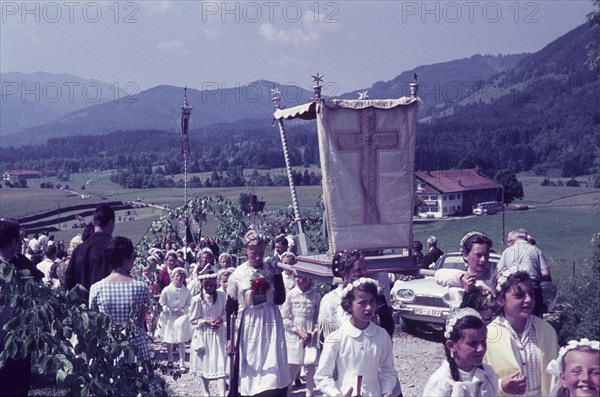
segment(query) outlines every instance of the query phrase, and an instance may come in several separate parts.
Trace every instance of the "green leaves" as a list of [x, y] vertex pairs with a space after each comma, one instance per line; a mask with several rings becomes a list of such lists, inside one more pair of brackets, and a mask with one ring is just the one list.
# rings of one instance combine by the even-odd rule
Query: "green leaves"
[[[0, 261], [0, 301], [2, 309], [10, 311], [10, 320], [3, 324], [4, 336], [4, 348], [0, 354], [0, 367], [4, 364], [8, 358], [22, 358], [30, 354], [34, 371], [51, 377], [59, 387], [68, 389], [68, 394], [81, 395], [145, 395], [149, 393], [148, 384], [158, 384], [156, 391], [157, 395], [166, 395], [164, 384], [156, 380], [153, 363], [148, 363], [145, 371], [141, 372], [133, 364], [135, 360], [135, 353], [129, 343], [131, 333], [126, 330], [128, 326], [115, 326], [109, 317], [103, 314], [89, 311], [82, 298], [85, 294], [84, 290], [75, 288], [67, 294], [60, 290], [55, 290], [24, 276], [11, 265]], [[70, 341], [76, 336], [75, 347]], [[79, 357], [84, 352], [87, 359]], [[119, 365], [115, 363], [120, 356]]]

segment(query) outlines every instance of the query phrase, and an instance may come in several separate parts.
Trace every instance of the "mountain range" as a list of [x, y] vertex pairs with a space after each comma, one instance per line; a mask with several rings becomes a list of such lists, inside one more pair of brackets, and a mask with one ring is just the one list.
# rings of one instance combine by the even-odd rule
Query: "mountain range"
[[[183, 88], [163, 85], [128, 96], [122, 91], [114, 92], [114, 86], [96, 81], [91, 82], [69, 75], [2, 73], [3, 89], [21, 90], [16, 94], [2, 92], [9, 101], [2, 106], [1, 145], [41, 144], [49, 138], [76, 135], [91, 135], [108, 133], [118, 130], [153, 129], [175, 131], [179, 130], [180, 108], [183, 102]], [[378, 81], [368, 88], [370, 98], [393, 98], [408, 94], [408, 85], [413, 79], [413, 74], [417, 73], [421, 86], [421, 95], [425, 102], [421, 109], [422, 116], [434, 113], [440, 106], [445, 107], [447, 102], [462, 100], [476, 84], [480, 84], [495, 74], [512, 69], [526, 54], [504, 56], [476, 55], [468, 58], [430, 65], [420, 66], [410, 71], [404, 72], [389, 82]], [[313, 92], [296, 86], [281, 86], [276, 82], [260, 80], [246, 85], [226, 88], [217, 87], [203, 90], [187, 88], [188, 103], [194, 107], [191, 128], [197, 128], [216, 123], [234, 123], [241, 120], [256, 119], [269, 120], [274, 107], [271, 101], [270, 88], [279, 86], [283, 106], [292, 106], [307, 102], [313, 96]], [[93, 105], [81, 93], [85, 83], [105, 95]], [[359, 90], [341, 94], [335, 92], [325, 83], [323, 94], [330, 97], [357, 98]], [[68, 102], [69, 83], [79, 96]], [[24, 94], [25, 89], [33, 91], [36, 82], [42, 95]], [[56, 87], [62, 90], [62, 97], [57, 102], [51, 97], [57, 91]]]
[[[474, 136], [486, 143], [492, 142], [492, 132], [504, 136], [497, 128], [504, 127], [517, 131], [527, 126], [527, 133], [518, 132], [519, 139], [507, 139], [514, 144], [544, 146], [539, 153], [523, 155], [531, 158], [519, 166], [526, 169], [539, 160], [551, 162], [569, 155], [556, 146], [559, 142], [569, 148], [574, 144], [563, 140], [578, 130], [575, 141], [587, 146], [595, 140], [593, 130], [600, 122], [600, 90], [598, 76], [584, 65], [587, 44], [595, 37], [588, 25], [582, 25], [532, 54], [498, 55], [477, 55], [467, 58], [418, 67], [400, 74], [390, 81], [378, 81], [366, 89], [370, 98], [393, 98], [408, 95], [408, 85], [418, 74], [419, 94], [423, 102], [418, 113], [423, 126], [419, 128], [420, 156], [435, 158], [434, 168], [455, 166], [457, 156], [474, 159], [475, 155], [445, 154], [462, 146], [449, 147], [441, 134], [450, 134], [449, 140], [464, 139]], [[35, 144], [43, 144], [48, 138], [105, 134], [117, 131], [153, 129], [178, 133], [184, 91], [182, 87], [159, 86], [128, 96], [122, 91], [117, 94], [108, 84], [101, 90], [114, 97], [103, 97], [91, 106], [85, 101], [46, 103], [31, 100], [33, 94], [17, 100], [16, 95], [7, 95], [5, 88], [14, 89], [14, 85], [5, 85], [4, 81], [17, 81], [17, 78], [43, 81], [39, 75], [2, 74], [3, 96], [10, 100], [2, 104], [0, 146]], [[243, 86], [200, 90], [187, 88], [188, 102], [192, 107], [191, 130], [219, 124], [219, 130], [239, 131], [243, 125], [270, 125], [273, 108], [269, 91], [277, 82], [261, 80]], [[314, 93], [301, 87], [281, 86], [283, 107], [308, 102]], [[340, 94], [323, 91], [325, 95], [341, 98], [357, 98], [358, 90]], [[554, 147], [546, 147], [544, 136], [551, 134]], [[54, 78], [57, 85], [64, 85], [64, 81], [47, 74], [44, 81]], [[486, 120], [493, 120], [494, 125], [486, 125]], [[440, 148], [436, 146], [438, 141], [445, 142]], [[555, 119], [554, 125], [544, 125]], [[63, 75], [74, 81], [74, 76]], [[556, 120], [558, 114], [563, 115], [562, 119]], [[513, 161], [512, 154], [506, 161]], [[533, 153], [537, 147], [529, 147]]]

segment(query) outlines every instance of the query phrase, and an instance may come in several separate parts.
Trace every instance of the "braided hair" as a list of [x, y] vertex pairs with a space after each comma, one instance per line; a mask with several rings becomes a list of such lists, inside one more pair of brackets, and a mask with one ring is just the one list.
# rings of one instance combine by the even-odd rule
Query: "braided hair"
[[334, 276], [338, 277], [342, 277], [342, 274], [352, 267], [356, 261], [360, 260], [363, 256], [361, 252], [357, 250], [345, 250], [336, 252], [333, 258], [332, 265], [332, 272]]
[[[484, 322], [479, 318], [473, 315], [468, 315], [458, 319], [451, 332], [446, 340], [450, 340], [456, 344], [463, 336], [463, 330], [470, 329], [476, 329], [485, 328]], [[460, 381], [459, 371], [452, 353], [444, 341], [444, 346], [446, 358], [449, 364], [451, 375], [454, 381]]]

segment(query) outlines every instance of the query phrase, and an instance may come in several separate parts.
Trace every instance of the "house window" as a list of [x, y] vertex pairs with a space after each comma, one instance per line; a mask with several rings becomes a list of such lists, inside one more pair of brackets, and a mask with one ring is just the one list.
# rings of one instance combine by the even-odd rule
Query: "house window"
[[447, 200], [447, 196], [445, 194], [443, 197], [443, 200]]
[[447, 213], [447, 207], [444, 207], [443, 210], [444, 213]]
[[462, 195], [461, 194], [457, 194], [457, 199], [461, 199], [462, 197]]
[[439, 208], [437, 207], [429, 207], [428, 210], [428, 212], [438, 212], [439, 210]]
[[429, 198], [432, 200], [437, 200], [438, 198], [438, 196], [437, 195], [433, 195]]
[[429, 198], [429, 196], [428, 196], [424, 195], [426, 196], [421, 196], [419, 197], [423, 200], [428, 200]]
[[449, 198], [450, 200], [454, 200], [455, 199], [455, 195], [450, 195]]
[[458, 212], [459, 211], [461, 211], [461, 207], [459, 204], [457, 207]]
[[453, 205], [451, 211], [454, 212], [456, 211], [456, 207], [454, 206]]

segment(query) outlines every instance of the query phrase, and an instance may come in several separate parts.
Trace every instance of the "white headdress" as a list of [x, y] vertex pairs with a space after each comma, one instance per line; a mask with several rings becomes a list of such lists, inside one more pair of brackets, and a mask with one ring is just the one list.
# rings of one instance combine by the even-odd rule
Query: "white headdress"
[[509, 267], [504, 267], [498, 274], [498, 276], [496, 284], [496, 292], [499, 293], [501, 292], [503, 286], [507, 281], [509, 277], [513, 275], [522, 270], [515, 266], [507, 266]]
[[587, 338], [583, 338], [578, 341], [574, 340], [569, 341], [567, 345], [562, 347], [559, 351], [558, 357], [550, 362], [546, 368], [546, 372], [554, 376], [558, 377], [564, 371], [563, 364], [564, 356], [571, 350], [573, 350], [579, 347], [586, 346], [592, 349], [600, 352], [600, 342], [596, 340], [597, 341], [591, 341]]
[[354, 288], [358, 287], [363, 284], [368, 283], [375, 285], [379, 292], [379, 287], [380, 287], [379, 283], [375, 280], [370, 278], [362, 277], [350, 283], [348, 283], [344, 288], [342, 292], [341, 297], [343, 300]]
[[460, 319], [467, 316], [473, 316], [478, 318], [483, 321], [483, 320], [479, 312], [472, 308], [467, 307], [465, 308], [457, 309], [449, 314], [446, 320], [444, 336], [447, 339], [449, 339], [451, 334], [452, 333], [457, 322]]
[[485, 233], [477, 231], [473, 231], [468, 233], [461, 239], [461, 240], [459, 244], [461, 251], [462, 251], [466, 242], [469, 238], [477, 235], [487, 237], [485, 234]]
[[173, 278], [176, 273], [183, 273], [185, 278], [186, 276], [187, 278], [187, 271], [182, 267], [180, 267], [178, 266], [169, 271], [170, 277]]

